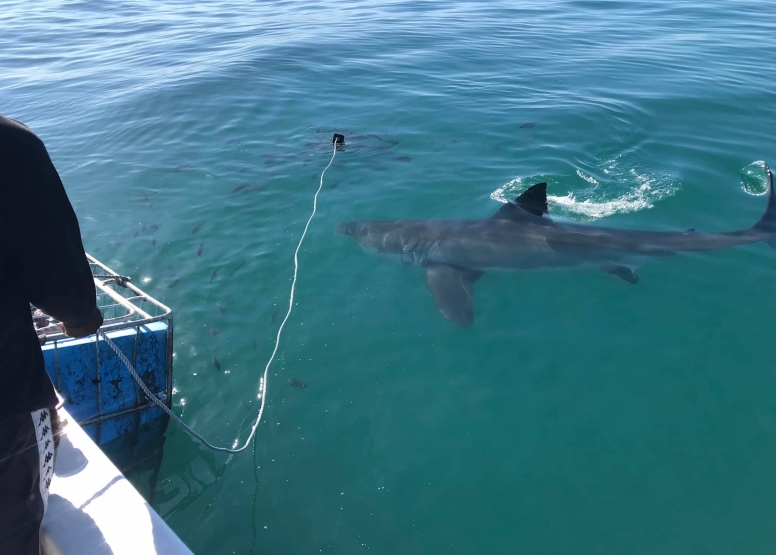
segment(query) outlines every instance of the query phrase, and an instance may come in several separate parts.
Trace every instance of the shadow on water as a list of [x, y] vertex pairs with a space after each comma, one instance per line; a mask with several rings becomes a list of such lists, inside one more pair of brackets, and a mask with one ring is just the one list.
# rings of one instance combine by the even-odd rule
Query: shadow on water
[[[182, 460], [186, 461], [185, 467], [186, 471], [167, 476], [161, 471], [161, 487], [155, 487], [148, 497], [154, 499], [153, 508], [167, 521], [190, 506], [203, 494], [212, 488], [225, 473], [229, 462], [219, 461], [216, 454], [208, 450], [180, 430], [175, 436], [175, 453], [177, 464]], [[200, 473], [195, 474], [193, 468], [195, 463], [203, 463], [206, 469], [205, 477]], [[179, 483], [169, 486], [170, 478]]]

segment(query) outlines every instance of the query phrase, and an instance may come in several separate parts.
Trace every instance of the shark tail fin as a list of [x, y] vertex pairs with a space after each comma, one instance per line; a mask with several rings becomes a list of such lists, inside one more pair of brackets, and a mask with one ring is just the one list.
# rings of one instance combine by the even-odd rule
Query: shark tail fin
[[754, 225], [752, 229], [757, 232], [770, 234], [770, 237], [765, 241], [776, 249], [776, 193], [774, 189], [772, 172], [767, 164], [764, 164], [768, 184], [767, 195], [767, 204], [765, 212], [759, 221]]

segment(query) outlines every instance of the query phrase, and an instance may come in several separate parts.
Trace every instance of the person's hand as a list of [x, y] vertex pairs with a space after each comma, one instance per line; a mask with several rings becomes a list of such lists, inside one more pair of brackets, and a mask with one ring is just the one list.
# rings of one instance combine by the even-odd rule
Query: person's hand
[[103, 323], [103, 318], [101, 313], [97, 307], [94, 310], [87, 320], [83, 325], [76, 327], [67, 327], [64, 323], [60, 323], [59, 325], [65, 335], [75, 338], [79, 338], [88, 336], [96, 332]]

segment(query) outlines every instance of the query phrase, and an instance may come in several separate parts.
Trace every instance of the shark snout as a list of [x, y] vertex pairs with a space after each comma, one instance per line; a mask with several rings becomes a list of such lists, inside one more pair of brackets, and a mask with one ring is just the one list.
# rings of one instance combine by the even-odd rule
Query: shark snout
[[353, 235], [355, 228], [355, 222], [350, 221], [348, 222], [338, 222], [335, 226], [335, 233], [341, 235], [348, 236]]

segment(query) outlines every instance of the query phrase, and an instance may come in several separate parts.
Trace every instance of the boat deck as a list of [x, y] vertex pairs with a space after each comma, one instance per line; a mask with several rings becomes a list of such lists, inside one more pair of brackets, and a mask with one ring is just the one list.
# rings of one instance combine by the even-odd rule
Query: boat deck
[[100, 449], [64, 409], [60, 409], [60, 418], [64, 424], [57, 454], [54, 479], [51, 484], [47, 511], [41, 529], [41, 551], [43, 555], [192, 555], [192, 553], [103, 453]]

